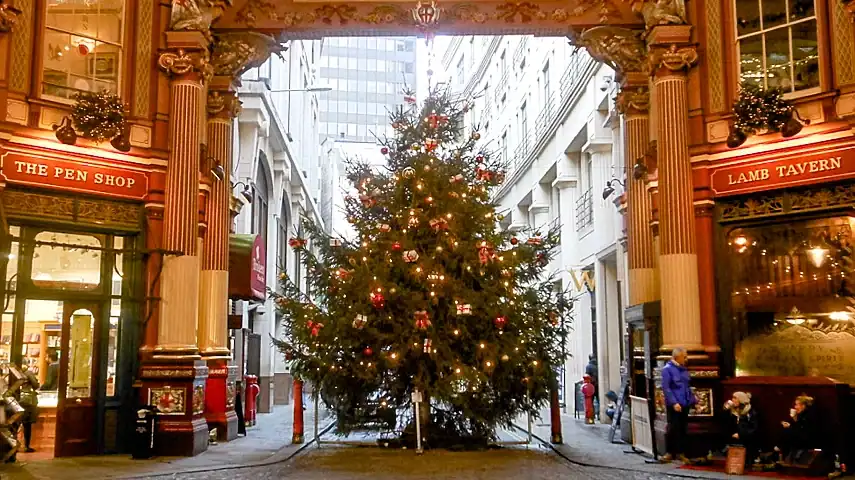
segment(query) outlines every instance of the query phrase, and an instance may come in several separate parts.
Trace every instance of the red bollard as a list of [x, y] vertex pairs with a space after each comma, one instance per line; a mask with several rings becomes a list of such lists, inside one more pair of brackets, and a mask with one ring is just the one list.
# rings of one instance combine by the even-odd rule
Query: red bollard
[[586, 424], [595, 424], [594, 397], [596, 390], [591, 376], [586, 374], [583, 378], [584, 383], [582, 387], [582, 392], [585, 398], [585, 408]]
[[246, 383], [246, 391], [245, 420], [246, 426], [252, 426], [256, 424], [257, 405], [257, 401], [260, 391], [257, 375], [249, 375], [245, 377]]
[[302, 444], [304, 441], [304, 420], [303, 389], [303, 382], [295, 378], [293, 384], [293, 397], [294, 403], [293, 426], [292, 444]]
[[557, 385], [550, 392], [551, 435], [551, 442], [554, 444], [562, 444], [563, 442], [560, 405]]

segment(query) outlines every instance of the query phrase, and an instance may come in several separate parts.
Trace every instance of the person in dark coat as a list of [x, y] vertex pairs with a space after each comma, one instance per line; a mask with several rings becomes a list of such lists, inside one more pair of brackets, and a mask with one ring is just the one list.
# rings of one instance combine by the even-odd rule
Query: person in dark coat
[[665, 398], [667, 413], [667, 429], [666, 440], [668, 452], [661, 460], [666, 463], [676, 458], [688, 464], [685, 454], [688, 425], [688, 415], [691, 408], [698, 402], [691, 389], [690, 382], [690, 375], [686, 366], [688, 358], [686, 350], [681, 348], [676, 348], [672, 353], [672, 358], [662, 370], [662, 388]]
[[24, 441], [24, 452], [28, 453], [36, 451], [31, 446], [33, 424], [37, 422], [39, 417], [38, 398], [37, 390], [39, 387], [39, 382], [34, 373], [26, 366], [23, 371], [26, 377], [26, 381], [21, 388], [19, 402], [24, 409], [24, 414], [20, 421], [23, 427]]
[[775, 451], [781, 454], [783, 462], [795, 464], [801, 463], [805, 454], [812, 449], [817, 448], [820, 440], [818, 432], [818, 423], [815, 418], [814, 399], [806, 395], [797, 397], [790, 412], [791, 421], [782, 421], [783, 433], [779, 446], [775, 446]]
[[730, 400], [723, 406], [728, 415], [728, 432], [730, 436], [729, 443], [732, 444], [742, 445], [746, 450], [745, 463], [746, 468], [752, 466], [759, 452], [759, 440], [758, 436], [759, 428], [758, 412], [751, 404], [751, 394], [743, 392], [735, 392]]
[[59, 373], [59, 355], [57, 351], [53, 351], [49, 353], [49, 358], [50, 362], [47, 368], [45, 383], [41, 387], [41, 391], [50, 391], [57, 390], [57, 385]]

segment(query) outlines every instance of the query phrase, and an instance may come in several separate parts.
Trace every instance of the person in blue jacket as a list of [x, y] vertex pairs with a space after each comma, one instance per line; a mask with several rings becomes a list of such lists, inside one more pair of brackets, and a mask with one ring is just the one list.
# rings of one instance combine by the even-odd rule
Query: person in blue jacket
[[662, 462], [669, 462], [676, 458], [684, 462], [689, 462], [684, 453], [687, 439], [688, 420], [689, 410], [698, 402], [690, 386], [690, 375], [686, 365], [688, 357], [686, 350], [682, 348], [675, 348], [672, 353], [672, 358], [662, 370], [662, 389], [664, 393], [667, 412], [667, 445], [668, 451], [666, 455], [662, 457]]

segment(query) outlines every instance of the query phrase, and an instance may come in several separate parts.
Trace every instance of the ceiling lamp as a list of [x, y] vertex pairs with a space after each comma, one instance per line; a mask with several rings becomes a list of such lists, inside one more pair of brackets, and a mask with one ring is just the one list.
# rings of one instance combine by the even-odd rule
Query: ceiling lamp
[[815, 267], [820, 268], [823, 264], [828, 254], [828, 250], [824, 248], [820, 247], [814, 247], [806, 251], [806, 252], [811, 262]]

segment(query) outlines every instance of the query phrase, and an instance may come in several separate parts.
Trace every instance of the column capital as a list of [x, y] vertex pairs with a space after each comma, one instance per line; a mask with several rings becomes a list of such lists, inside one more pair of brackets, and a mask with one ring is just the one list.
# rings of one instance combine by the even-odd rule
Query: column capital
[[207, 97], [206, 109], [210, 119], [217, 118], [233, 119], [237, 117], [241, 110], [241, 102], [235, 92], [214, 90], [209, 89]]
[[597, 26], [584, 31], [579, 35], [571, 35], [571, 41], [577, 46], [586, 48], [591, 57], [603, 62], [616, 71], [619, 77], [632, 72], [647, 72], [646, 62], [647, 52], [643, 37], [644, 31], [610, 26]]
[[234, 32], [218, 34], [213, 44], [212, 62], [214, 75], [229, 77], [238, 82], [241, 75], [250, 69], [260, 67], [273, 53], [282, 58], [281, 52], [285, 51], [288, 47], [282, 44], [272, 36], [250, 31], [244, 32]]
[[649, 52], [648, 59], [648, 71], [652, 74], [665, 74], [687, 70], [696, 64], [698, 60], [697, 46], [691, 42], [692, 25], [661, 25], [651, 28], [646, 39]]
[[0, 34], [10, 32], [17, 21], [18, 15], [22, 12], [18, 9], [1, 1], [0, 2]]
[[615, 100], [615, 104], [617, 111], [623, 115], [641, 114], [645, 114], [649, 111], [650, 103], [650, 92], [648, 86], [635, 86], [621, 89]]
[[179, 48], [174, 50], [168, 50], [163, 52], [158, 59], [158, 66], [169, 75], [176, 76], [187, 76], [195, 73], [201, 76], [203, 80], [207, 82], [213, 76], [213, 69], [209, 61], [209, 54], [207, 50], [194, 50], [188, 51], [183, 48]]

